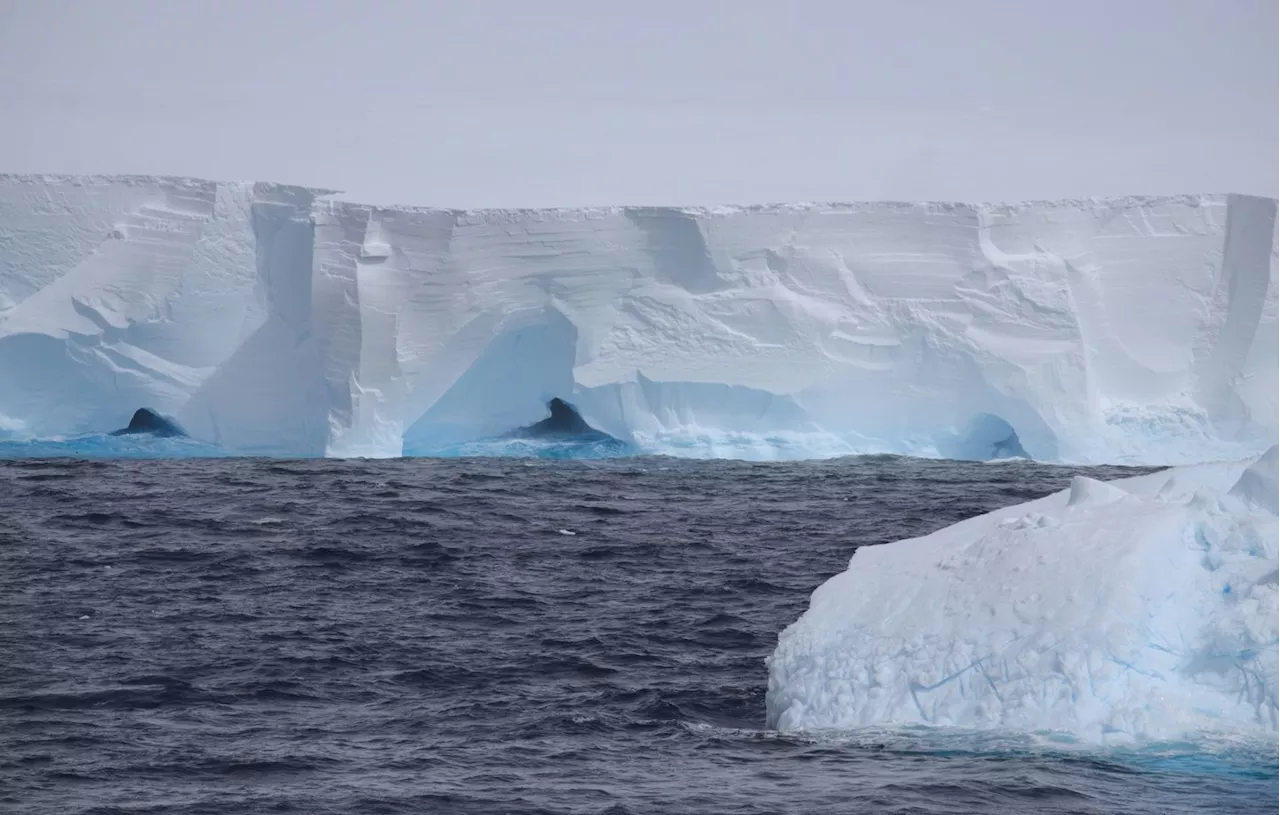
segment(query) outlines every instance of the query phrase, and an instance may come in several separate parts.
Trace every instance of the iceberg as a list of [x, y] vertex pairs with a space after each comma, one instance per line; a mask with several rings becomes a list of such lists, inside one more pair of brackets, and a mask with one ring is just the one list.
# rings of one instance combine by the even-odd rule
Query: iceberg
[[611, 207], [567, 210], [457, 210], [358, 204], [322, 189], [180, 178], [0, 175], [0, 436], [11, 439], [65, 437], [118, 429], [141, 404], [174, 418], [194, 440], [230, 451], [333, 456], [393, 456], [492, 439], [542, 420], [552, 398], [572, 403], [589, 426], [640, 452], [747, 458], [807, 458], [864, 452], [975, 459], [1025, 456], [1049, 462], [1173, 464], [1257, 455], [1277, 439], [1276, 200], [1238, 195], [1196, 195], [1004, 204], [872, 203], [700, 208]]
[[139, 408], [132, 417], [127, 427], [113, 431], [110, 436], [139, 435], [151, 435], [157, 437], [181, 437], [187, 435], [175, 423], [148, 408]]
[[858, 549], [846, 569], [814, 591], [807, 611], [781, 634], [769, 664], [768, 725], [786, 731], [909, 725], [1026, 732], [1055, 731], [1097, 743], [1180, 740], [1206, 733], [1275, 737], [1277, 730], [1277, 447], [1255, 461], [1190, 466], [1110, 483], [1079, 477], [1058, 494], [967, 520], [917, 539]]

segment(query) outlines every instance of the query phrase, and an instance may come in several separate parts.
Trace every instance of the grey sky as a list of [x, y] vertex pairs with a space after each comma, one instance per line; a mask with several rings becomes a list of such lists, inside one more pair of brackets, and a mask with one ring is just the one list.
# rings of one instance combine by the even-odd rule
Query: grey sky
[[328, 0], [0, 0], [0, 171], [171, 173], [334, 186], [361, 200], [455, 206], [496, 206], [878, 199], [1009, 199], [1190, 191], [1277, 192], [1277, 5], [1275, 0], [911, 0], [579, 2]]

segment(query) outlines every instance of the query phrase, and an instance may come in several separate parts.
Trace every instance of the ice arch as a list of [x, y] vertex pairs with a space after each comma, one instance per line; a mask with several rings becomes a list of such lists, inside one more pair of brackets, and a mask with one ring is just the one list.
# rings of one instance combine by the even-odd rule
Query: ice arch
[[577, 341], [577, 329], [560, 312], [550, 309], [526, 314], [511, 327], [496, 336], [445, 393], [408, 427], [404, 435], [405, 455], [419, 454], [463, 441], [500, 434], [545, 419], [547, 402], [554, 398], [569, 398], [574, 390], [573, 365]]

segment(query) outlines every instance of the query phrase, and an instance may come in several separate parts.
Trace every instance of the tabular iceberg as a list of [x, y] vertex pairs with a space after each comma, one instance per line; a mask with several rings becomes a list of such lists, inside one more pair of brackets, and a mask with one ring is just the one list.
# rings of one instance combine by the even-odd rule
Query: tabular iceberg
[[1207, 730], [1271, 735], [1277, 731], [1277, 447], [1255, 462], [1190, 466], [1109, 484], [1078, 476], [1067, 491], [974, 518], [921, 538], [857, 550], [848, 569], [817, 589], [805, 614], [781, 634], [771, 664], [767, 702], [769, 725], [788, 730], [915, 724], [1024, 731], [1064, 731], [1095, 742], [1176, 739]]
[[1276, 200], [1232, 194], [993, 205], [876, 203], [703, 209], [655, 208], [466, 211], [370, 206], [335, 200], [325, 191], [280, 185], [137, 177], [0, 176], [0, 433], [38, 438], [118, 428], [141, 405], [175, 417], [194, 439], [233, 449], [336, 456], [388, 456], [435, 450], [536, 423], [553, 397], [571, 402], [590, 426], [644, 451], [789, 459], [865, 451], [981, 458], [1025, 454], [1045, 461], [1173, 463], [1257, 454], [1277, 437]]

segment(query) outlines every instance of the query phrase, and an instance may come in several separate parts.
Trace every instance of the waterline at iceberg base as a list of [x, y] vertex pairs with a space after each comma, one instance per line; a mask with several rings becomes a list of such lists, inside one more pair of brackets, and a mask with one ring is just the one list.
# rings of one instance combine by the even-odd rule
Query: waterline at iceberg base
[[1079, 475], [1065, 491], [958, 523], [923, 537], [857, 550], [847, 569], [817, 588], [805, 613], [782, 633], [769, 664], [768, 721], [783, 731], [823, 731], [892, 726], [926, 726], [967, 730], [1059, 733], [1091, 743], [1118, 744], [1195, 739], [1208, 733], [1257, 738], [1274, 746], [1277, 729], [1277, 447], [1253, 461], [1183, 467], [1105, 484]]
[[743, 207], [469, 211], [364, 205], [338, 200], [325, 191], [280, 185], [143, 177], [0, 176], [0, 439], [80, 438], [117, 429], [141, 406], [174, 418], [197, 444], [232, 453], [385, 457], [471, 449], [546, 418], [549, 399], [565, 399], [595, 429], [632, 451], [705, 457], [800, 459], [873, 452], [978, 459], [1025, 456], [1048, 462], [1174, 464], [1257, 455], [1277, 437], [1276, 200], [1236, 195], [1141, 197], [1003, 205], [871, 203]]

